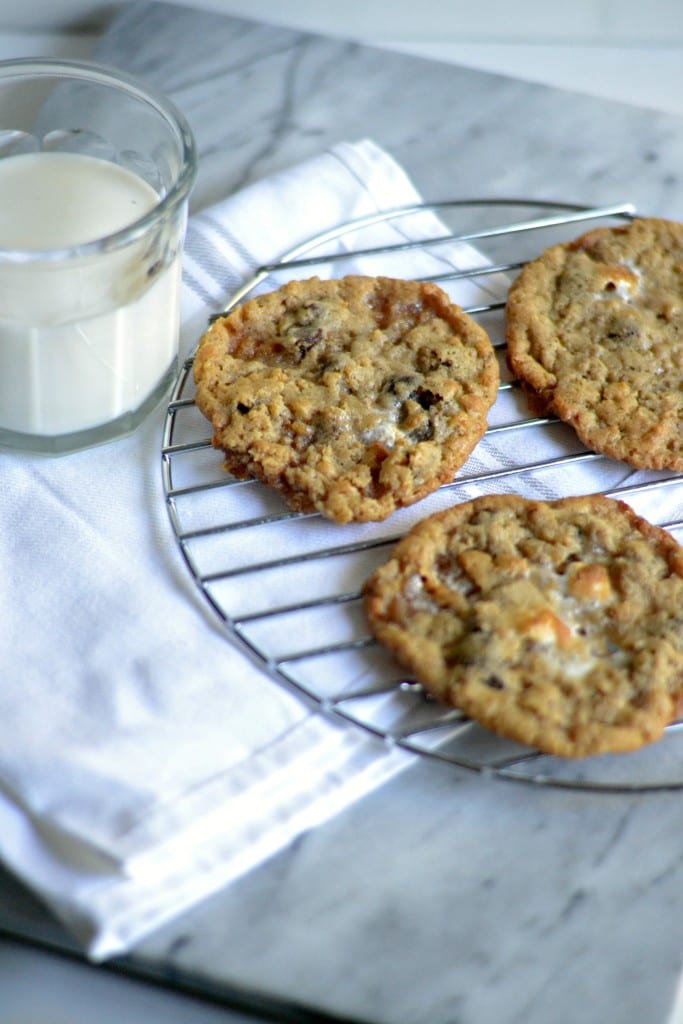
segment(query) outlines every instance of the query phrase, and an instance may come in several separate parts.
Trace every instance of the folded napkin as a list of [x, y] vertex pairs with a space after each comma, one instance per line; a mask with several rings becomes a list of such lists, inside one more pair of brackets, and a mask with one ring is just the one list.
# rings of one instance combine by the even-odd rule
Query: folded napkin
[[[72, 930], [95, 960], [128, 951], [142, 936], [268, 858], [302, 832], [328, 819], [403, 768], [410, 757], [351, 725], [328, 719], [271, 680], [227, 641], [201, 601], [181, 559], [167, 519], [160, 477], [161, 407], [131, 436], [102, 447], [56, 459], [2, 452], [0, 638], [0, 857]], [[343, 145], [247, 189], [191, 219], [187, 237], [183, 300], [182, 351], [192, 351], [209, 315], [221, 309], [232, 288], [259, 266], [316, 232], [355, 218], [420, 199], [402, 170], [378, 147], [368, 141]], [[382, 243], [404, 236], [398, 228], [379, 225], [363, 240]], [[441, 232], [437, 219], [427, 214], [421, 230]], [[481, 298], [481, 289], [472, 283], [466, 297]], [[478, 256], [462, 245], [462, 259]], [[417, 257], [406, 255], [406, 272]]]

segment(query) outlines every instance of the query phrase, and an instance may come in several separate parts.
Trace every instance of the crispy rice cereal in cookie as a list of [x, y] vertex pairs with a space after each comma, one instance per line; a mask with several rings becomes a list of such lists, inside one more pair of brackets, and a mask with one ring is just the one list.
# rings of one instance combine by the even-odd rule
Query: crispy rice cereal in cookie
[[348, 276], [342, 279], [293, 281], [276, 291], [253, 298], [226, 316], [217, 319], [201, 339], [194, 362], [197, 404], [214, 426], [214, 445], [224, 452], [226, 469], [239, 478], [253, 477], [278, 490], [294, 511], [317, 511], [337, 522], [382, 520], [397, 508], [416, 502], [453, 477], [483, 435], [499, 382], [498, 364], [488, 335], [436, 285], [379, 277]]
[[371, 631], [434, 696], [499, 734], [548, 753], [571, 757], [632, 750], [657, 739], [680, 712], [683, 689], [683, 550], [669, 533], [638, 517], [626, 504], [598, 495], [545, 502], [512, 495], [482, 496], [421, 521], [399, 542], [391, 558], [365, 584], [365, 598]]
[[553, 414], [572, 425], [583, 442], [593, 450], [640, 468], [683, 470], [683, 224], [646, 217], [623, 226], [594, 229], [574, 241], [549, 248], [539, 258], [527, 264], [511, 287], [507, 308], [508, 362], [527, 392], [534, 411]]

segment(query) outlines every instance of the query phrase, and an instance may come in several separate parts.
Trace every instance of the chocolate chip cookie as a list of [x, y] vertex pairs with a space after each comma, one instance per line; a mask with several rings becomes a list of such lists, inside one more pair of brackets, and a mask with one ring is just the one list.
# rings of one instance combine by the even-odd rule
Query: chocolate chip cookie
[[214, 426], [213, 444], [224, 452], [226, 469], [239, 478], [255, 478], [279, 491], [294, 511], [317, 511], [337, 522], [382, 520], [397, 508], [417, 501], [451, 479], [483, 435], [499, 382], [498, 364], [488, 335], [436, 285], [379, 277], [348, 276], [342, 279], [293, 281], [274, 292], [255, 297], [212, 324], [199, 343], [194, 362], [197, 404]]
[[501, 735], [546, 752], [571, 757], [632, 750], [656, 739], [680, 711], [683, 692], [683, 550], [669, 533], [646, 522], [625, 504], [599, 495], [538, 502], [513, 495], [482, 496], [421, 521], [398, 544], [391, 558], [365, 583], [365, 601], [372, 631], [433, 695]]
[[570, 243], [553, 246], [525, 267], [510, 289], [507, 311], [508, 364], [524, 386], [535, 412], [553, 414], [572, 425], [583, 442], [591, 449], [639, 468], [683, 470], [683, 225], [655, 218], [642, 218], [620, 227], [596, 228]]

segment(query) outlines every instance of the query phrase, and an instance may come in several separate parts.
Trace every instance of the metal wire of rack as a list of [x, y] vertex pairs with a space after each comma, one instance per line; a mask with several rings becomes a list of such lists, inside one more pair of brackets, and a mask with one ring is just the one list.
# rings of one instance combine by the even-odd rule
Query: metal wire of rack
[[[355, 220], [318, 234], [257, 271], [231, 297], [224, 310], [291, 277], [338, 276], [345, 272], [391, 273], [394, 259], [418, 261], [430, 255], [427, 277], [451, 291], [466, 311], [485, 325], [501, 357], [503, 379], [486, 436], [458, 475], [432, 496], [378, 524], [335, 526], [315, 514], [295, 514], [258, 482], [235, 480], [222, 469], [221, 456], [211, 445], [210, 426], [194, 406], [192, 356], [183, 364], [167, 409], [161, 453], [163, 486], [170, 522], [184, 560], [196, 586], [230, 640], [269, 675], [325, 715], [352, 724], [390, 744], [463, 770], [517, 782], [607, 793], [683, 789], [683, 740], [681, 723], [672, 724], [661, 741], [638, 752], [570, 761], [545, 755], [488, 733], [456, 710], [431, 699], [414, 679], [407, 678], [369, 635], [362, 610], [361, 584], [413, 522], [433, 511], [485, 491], [508, 490], [550, 497], [599, 489], [634, 505], [649, 499], [648, 518], [675, 533], [683, 529], [683, 482], [676, 474], [638, 473], [583, 448], [570, 429], [552, 418], [530, 417], [516, 381], [505, 378], [502, 321], [508, 276], [548, 244], [577, 235], [577, 225], [621, 222], [636, 215], [630, 203], [599, 208], [525, 199], [448, 200], [404, 207]], [[462, 262], [462, 249], [474, 243], [477, 259]], [[464, 286], [476, 301], [464, 304], [456, 291]], [[391, 227], [391, 239], [376, 238], [377, 227]], [[656, 494], [658, 520], [651, 514], [652, 494]], [[598, 468], [602, 486], [594, 487]]]

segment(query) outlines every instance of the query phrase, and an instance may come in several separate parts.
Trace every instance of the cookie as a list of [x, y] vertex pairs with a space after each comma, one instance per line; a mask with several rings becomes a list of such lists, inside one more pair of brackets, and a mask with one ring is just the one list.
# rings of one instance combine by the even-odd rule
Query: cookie
[[532, 409], [540, 414], [554, 414], [571, 425], [588, 448], [639, 468], [683, 470], [683, 224], [646, 217], [623, 226], [594, 229], [572, 242], [549, 247], [539, 258], [526, 265], [510, 289], [507, 307], [508, 364], [530, 396]]
[[601, 495], [566, 498], [549, 502], [530, 500], [514, 495], [483, 496], [422, 520], [398, 543], [391, 558], [365, 583], [364, 593], [371, 631], [435, 697], [462, 710], [465, 714], [496, 733], [551, 754], [572, 757], [633, 750], [660, 737], [665, 726], [680, 714], [683, 689], [683, 550], [669, 533], [646, 522], [624, 504]]
[[499, 382], [498, 362], [487, 334], [436, 285], [379, 277], [348, 276], [342, 279], [293, 281], [276, 291], [252, 299], [226, 316], [217, 319], [201, 339], [194, 361], [197, 405], [214, 426], [213, 444], [224, 452], [226, 469], [238, 478], [256, 478], [280, 492], [294, 511], [317, 511], [337, 522], [382, 520], [394, 510], [417, 501], [451, 479], [483, 435]]

